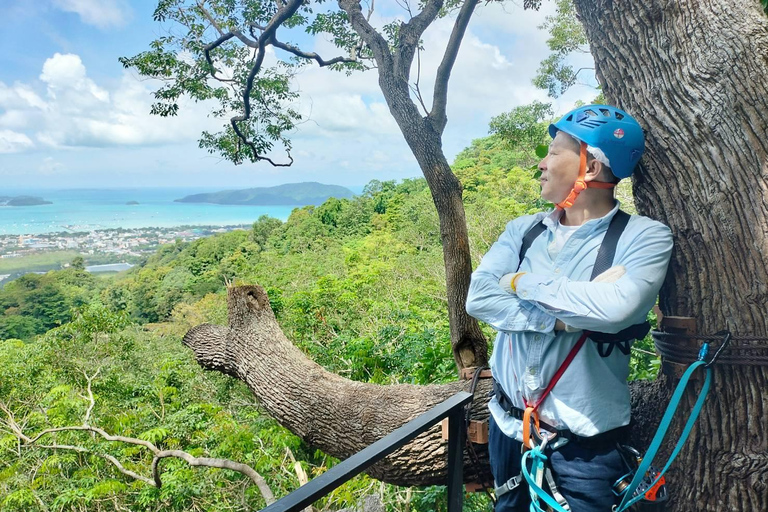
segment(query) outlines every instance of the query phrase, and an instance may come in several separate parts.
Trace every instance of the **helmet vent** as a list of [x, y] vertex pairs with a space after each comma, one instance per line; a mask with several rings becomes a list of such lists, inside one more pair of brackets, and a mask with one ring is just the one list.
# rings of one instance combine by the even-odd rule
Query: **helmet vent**
[[607, 109], [599, 109], [602, 114], [606, 117], [611, 117], [611, 114], [609, 110]]
[[597, 128], [604, 124], [606, 124], [606, 121], [598, 119], [586, 119], [580, 123], [581, 126], [585, 126], [591, 128]]
[[622, 120], [624, 117], [624, 115], [618, 112], [615, 112], [615, 115], [618, 120]]

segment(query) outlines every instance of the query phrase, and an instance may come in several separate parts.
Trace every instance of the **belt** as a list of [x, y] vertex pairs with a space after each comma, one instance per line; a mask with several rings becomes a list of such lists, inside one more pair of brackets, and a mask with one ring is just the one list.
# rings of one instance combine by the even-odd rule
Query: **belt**
[[[629, 426], [623, 426], [592, 436], [581, 436], [572, 432], [567, 429], [559, 429], [545, 422], [540, 420], [539, 426], [551, 433], [555, 433], [558, 437], [563, 438], [587, 448], [598, 448], [611, 445], [617, 442], [623, 441], [628, 437], [629, 431]], [[524, 410], [514, 406], [497, 381], [494, 379], [491, 395], [496, 395], [499, 404], [504, 411], [513, 417], [522, 421], [524, 414]]]

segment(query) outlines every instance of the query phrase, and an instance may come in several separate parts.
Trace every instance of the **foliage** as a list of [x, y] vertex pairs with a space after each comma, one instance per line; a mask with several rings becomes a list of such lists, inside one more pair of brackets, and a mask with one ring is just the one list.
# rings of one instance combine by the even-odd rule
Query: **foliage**
[[[548, 141], [548, 124], [550, 119], [554, 114], [551, 103], [543, 103], [535, 101], [530, 104], [515, 107], [509, 112], [501, 114], [493, 118], [490, 123], [490, 133], [498, 135], [512, 147], [522, 149], [529, 152]], [[526, 167], [535, 163], [537, 158], [529, 159], [519, 161], [520, 167]]]
[[22, 276], [4, 286], [0, 291], [0, 311], [4, 311], [0, 318], [0, 339], [11, 338], [29, 339], [58, 325], [68, 322], [71, 318], [72, 310], [88, 302], [100, 285], [92, 275], [84, 270], [84, 266], [80, 265], [57, 271], [52, 271], [42, 275], [30, 273]]
[[550, 37], [546, 42], [551, 52], [549, 56], [541, 63], [533, 82], [536, 87], [547, 90], [550, 97], [557, 98], [576, 83], [580, 70], [575, 70], [568, 60], [569, 56], [575, 52], [585, 53], [589, 52], [587, 39], [582, 26], [577, 18], [572, 0], [556, 0], [556, 14], [546, 17], [545, 21], [539, 28], [549, 31]]
[[165, 33], [150, 44], [150, 49], [132, 57], [119, 59], [126, 68], [134, 68], [142, 75], [163, 80], [165, 84], [154, 93], [155, 101], [151, 113], [162, 116], [177, 115], [183, 96], [198, 101], [214, 100], [213, 115], [220, 118], [243, 117], [239, 122], [227, 122], [219, 133], [204, 132], [199, 142], [200, 147], [237, 163], [267, 159], [264, 155], [275, 149], [282, 148], [290, 155], [291, 143], [287, 136], [302, 118], [293, 105], [298, 95], [291, 87], [291, 79], [298, 69], [310, 61], [283, 53], [273, 65], [264, 65], [267, 46], [286, 49], [295, 47], [288, 42], [278, 42], [274, 32], [269, 35], [264, 28], [279, 17], [276, 27], [294, 34], [301, 31], [314, 35], [328, 35], [343, 55], [360, 56], [352, 62], [341, 62], [331, 65], [332, 69], [348, 71], [365, 69], [362, 58], [369, 55], [353, 32], [345, 14], [311, 2], [292, 2], [278, 14], [278, 4], [256, 0], [212, 0], [202, 3], [179, 0], [161, 0], [154, 13], [154, 19], [166, 26]]

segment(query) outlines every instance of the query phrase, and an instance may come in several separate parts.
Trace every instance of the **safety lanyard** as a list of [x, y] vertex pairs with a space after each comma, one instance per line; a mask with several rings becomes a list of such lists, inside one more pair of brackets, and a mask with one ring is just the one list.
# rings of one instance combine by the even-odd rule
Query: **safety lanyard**
[[652, 463], [664, 439], [692, 375], [700, 367], [705, 370], [705, 379], [701, 390], [679, 439], [667, 462], [649, 487], [649, 492], [653, 491], [679, 453], [689, 436], [694, 424], [702, 409], [711, 384], [712, 372], [711, 367], [729, 343], [731, 338], [731, 334], [728, 330], [717, 333], [725, 337], [716, 352], [707, 363], [706, 359], [709, 348], [708, 343], [703, 344], [697, 359], [686, 371], [678, 384], [650, 446], [637, 470], [633, 479], [624, 494], [621, 504], [613, 510], [617, 512], [622, 512], [626, 510], [639, 500], [643, 499], [644, 495], [633, 496], [636, 490]]

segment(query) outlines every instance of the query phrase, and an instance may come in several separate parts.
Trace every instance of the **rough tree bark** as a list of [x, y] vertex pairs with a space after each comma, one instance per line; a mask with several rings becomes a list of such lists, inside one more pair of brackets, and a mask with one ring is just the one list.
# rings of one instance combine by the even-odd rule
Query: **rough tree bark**
[[[659, 298], [663, 314], [696, 318], [698, 333], [713, 333], [728, 327], [734, 334], [768, 336], [768, 109], [768, 21], [757, 0], [737, 0], [616, 2], [611, 0], [573, 0], [588, 35], [598, 77], [607, 100], [635, 114], [647, 130], [647, 152], [634, 183], [637, 210], [670, 226], [676, 239], [669, 275]], [[712, 391], [691, 437], [670, 474], [676, 511], [768, 511], [768, 393], [767, 367], [716, 367]], [[647, 402], [665, 402], [672, 379], [648, 392]], [[690, 392], [680, 407], [689, 412], [695, 398]], [[680, 421], [672, 430], [672, 437], [681, 431]]]
[[[229, 327], [204, 324], [189, 331], [182, 341], [194, 351], [198, 363], [206, 369], [219, 371], [244, 381], [271, 416], [309, 444], [337, 458], [344, 459], [366, 447], [455, 393], [468, 387], [467, 381], [431, 386], [399, 385], [382, 386], [351, 381], [329, 372], [310, 360], [285, 337], [275, 319], [265, 291], [256, 285], [228, 289]], [[447, 443], [443, 443], [438, 425], [366, 472], [371, 476], [396, 485], [426, 485], [444, 483], [446, 475]], [[475, 408], [480, 416], [484, 415], [488, 383], [478, 388], [479, 403]], [[478, 448], [485, 467], [488, 453]], [[465, 472], [469, 481], [475, 477], [471, 468]]]

